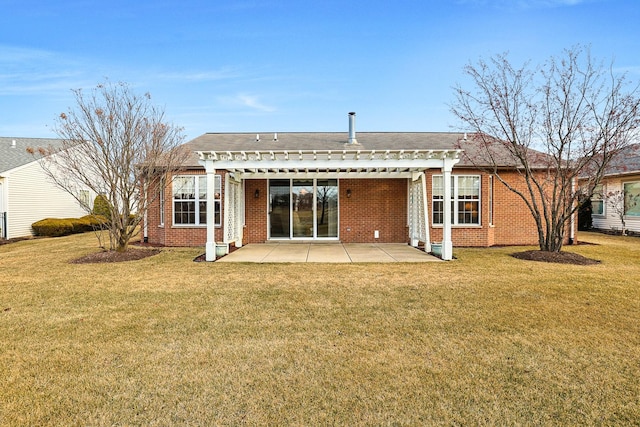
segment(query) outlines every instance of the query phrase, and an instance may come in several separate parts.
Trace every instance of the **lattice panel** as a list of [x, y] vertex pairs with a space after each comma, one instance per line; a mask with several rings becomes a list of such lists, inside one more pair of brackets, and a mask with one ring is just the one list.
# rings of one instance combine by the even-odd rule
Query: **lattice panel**
[[235, 182], [229, 179], [225, 182], [227, 182], [225, 197], [225, 216], [224, 239], [225, 243], [235, 242], [241, 238], [240, 233], [243, 221], [242, 187], [241, 183]]
[[427, 239], [427, 235], [424, 205], [424, 198], [422, 188], [422, 181], [425, 177], [423, 176], [418, 180], [412, 181], [410, 187], [410, 202], [409, 204], [410, 230], [409, 230], [411, 239], [416, 239], [426, 243]]

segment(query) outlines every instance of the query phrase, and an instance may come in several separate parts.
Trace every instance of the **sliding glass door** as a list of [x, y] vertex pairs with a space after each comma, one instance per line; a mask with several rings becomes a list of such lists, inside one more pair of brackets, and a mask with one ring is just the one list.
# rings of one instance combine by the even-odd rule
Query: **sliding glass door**
[[314, 185], [313, 180], [293, 180], [292, 189], [292, 238], [314, 238]]
[[316, 227], [317, 237], [322, 238], [338, 238], [338, 191], [337, 180], [317, 180], [316, 189]]
[[269, 180], [269, 238], [276, 239], [307, 239], [338, 238], [338, 184], [336, 179], [295, 179], [291, 180]]
[[269, 211], [270, 233], [270, 238], [290, 238], [290, 180], [271, 180], [269, 183], [269, 196], [270, 204]]

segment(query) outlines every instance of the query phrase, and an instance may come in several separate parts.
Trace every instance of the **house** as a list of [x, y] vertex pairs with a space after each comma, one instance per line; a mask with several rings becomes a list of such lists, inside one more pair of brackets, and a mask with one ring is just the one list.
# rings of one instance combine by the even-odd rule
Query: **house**
[[[170, 178], [149, 210], [145, 225], [145, 239], [152, 244], [171, 246], [206, 246], [207, 260], [215, 259], [215, 242], [240, 246], [252, 243], [299, 240], [356, 242], [408, 243], [414, 246], [423, 245], [430, 252], [432, 244], [441, 245], [443, 259], [451, 259], [453, 246], [535, 245], [539, 242], [535, 223], [523, 201], [490, 174], [473, 165], [463, 153], [473, 144], [462, 133], [355, 132], [355, 113], [349, 113], [349, 132], [289, 133], [207, 133], [185, 144], [194, 154], [183, 170]], [[516, 170], [500, 174], [513, 181], [513, 185], [525, 185]]]
[[[0, 137], [0, 237], [5, 239], [28, 236], [32, 234], [31, 224], [39, 220], [49, 217], [65, 218], [70, 217], [80, 217], [86, 214], [76, 199], [50, 182], [40, 164], [43, 157], [38, 148], [61, 147], [61, 140], [55, 139], [25, 138], [14, 138]], [[88, 190], [83, 192], [80, 196], [86, 198], [85, 202], [90, 206], [94, 196]]]
[[603, 178], [595, 190], [591, 200], [591, 207], [592, 227], [596, 229], [620, 231], [623, 229], [623, 219], [625, 230], [640, 233], [640, 144], [634, 144], [627, 147], [614, 157], [606, 170]]

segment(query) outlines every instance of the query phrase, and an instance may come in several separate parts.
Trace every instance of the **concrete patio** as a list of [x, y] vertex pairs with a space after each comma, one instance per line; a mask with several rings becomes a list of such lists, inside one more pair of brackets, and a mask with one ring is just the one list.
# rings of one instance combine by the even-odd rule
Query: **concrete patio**
[[250, 244], [242, 247], [221, 258], [216, 262], [242, 262], [265, 263], [300, 263], [307, 262], [330, 263], [364, 263], [368, 262], [379, 263], [404, 262], [438, 262], [440, 259], [406, 244], [384, 244], [366, 243], [360, 244], [356, 243], [346, 244], [336, 242], [326, 243], [310, 243], [270, 242], [263, 244]]

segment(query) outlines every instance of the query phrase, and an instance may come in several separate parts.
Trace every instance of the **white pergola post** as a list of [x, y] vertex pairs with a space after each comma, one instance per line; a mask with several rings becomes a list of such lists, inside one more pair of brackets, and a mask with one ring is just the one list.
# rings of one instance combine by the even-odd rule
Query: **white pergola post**
[[429, 201], [427, 197], [426, 180], [426, 174], [423, 172], [421, 175], [421, 180], [422, 202], [423, 206], [422, 206], [424, 218], [424, 224], [423, 224], [425, 232], [425, 252], [431, 252], [431, 245], [429, 225], [429, 212], [428, 207]]
[[442, 254], [441, 256], [443, 260], [453, 260], [453, 254], [452, 256], [453, 249], [451, 231], [452, 227], [451, 220], [451, 203], [452, 197], [451, 193], [452, 189], [451, 184], [451, 174], [454, 163], [451, 158], [444, 158], [442, 167], [443, 181], [443, 225]]
[[207, 225], [206, 223], [207, 233], [205, 261], [215, 261], [216, 257], [215, 226], [215, 172], [214, 162], [209, 161], [205, 164], [207, 188], [206, 198], [207, 202], [206, 209], [207, 210], [206, 217]]

